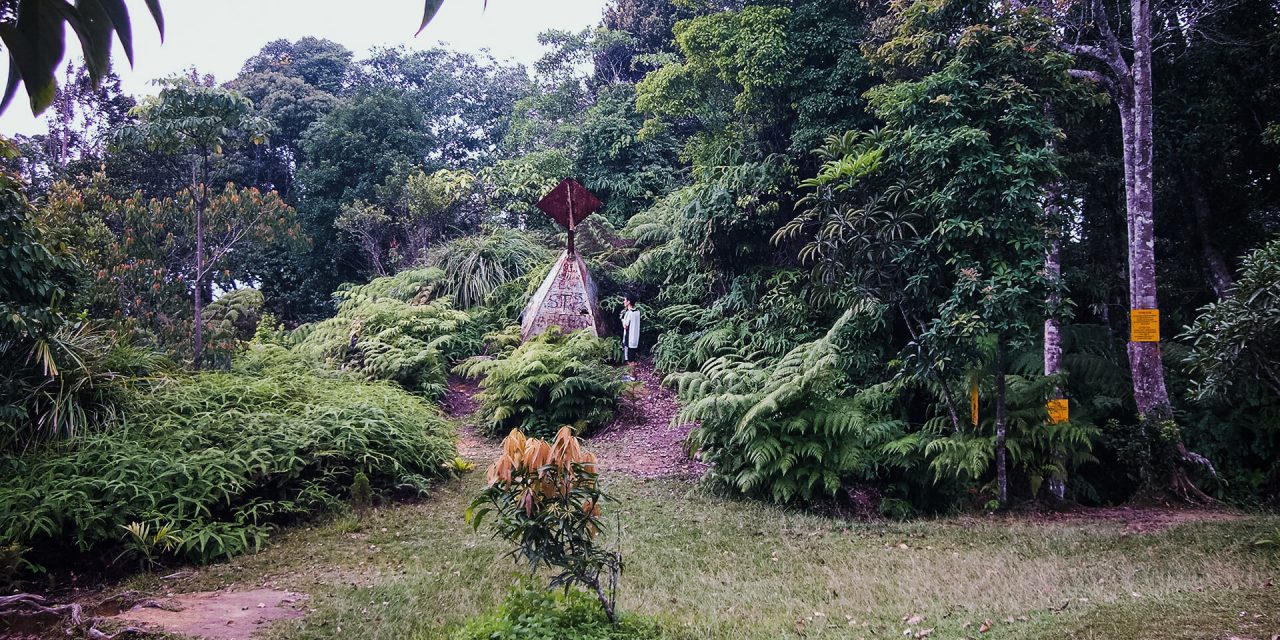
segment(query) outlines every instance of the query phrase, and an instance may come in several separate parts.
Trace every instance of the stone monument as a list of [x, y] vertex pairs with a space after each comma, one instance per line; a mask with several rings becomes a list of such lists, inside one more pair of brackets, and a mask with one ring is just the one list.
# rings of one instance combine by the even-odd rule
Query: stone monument
[[597, 304], [598, 290], [584, 261], [576, 254], [574, 240], [576, 225], [601, 207], [601, 202], [583, 186], [570, 179], [565, 179], [537, 204], [538, 208], [566, 228], [568, 235], [567, 247], [524, 309], [521, 325], [522, 338], [526, 340], [545, 331], [551, 326], [559, 326], [565, 333], [586, 328], [601, 337], [607, 329]]

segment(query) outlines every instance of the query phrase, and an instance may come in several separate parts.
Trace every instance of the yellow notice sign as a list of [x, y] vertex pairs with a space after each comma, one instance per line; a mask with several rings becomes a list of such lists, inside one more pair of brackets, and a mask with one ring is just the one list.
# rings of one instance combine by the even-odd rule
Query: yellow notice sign
[[1069, 421], [1069, 404], [1067, 399], [1050, 399], [1046, 405], [1050, 424], [1057, 424]]
[[970, 399], [971, 422], [974, 426], [978, 426], [979, 414], [979, 390], [976, 384], [971, 388]]
[[1158, 309], [1131, 309], [1130, 317], [1131, 321], [1131, 342], [1160, 342], [1159, 314]]

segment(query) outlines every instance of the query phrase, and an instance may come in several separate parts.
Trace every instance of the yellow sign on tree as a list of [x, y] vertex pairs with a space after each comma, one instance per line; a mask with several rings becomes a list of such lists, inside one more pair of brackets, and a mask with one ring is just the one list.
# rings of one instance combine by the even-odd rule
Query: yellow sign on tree
[[974, 426], [978, 426], [979, 416], [979, 391], [978, 387], [975, 383], [971, 388], [970, 401], [971, 421]]
[[1159, 314], [1158, 309], [1131, 309], [1130, 317], [1131, 323], [1131, 342], [1160, 342]]
[[1069, 404], [1067, 399], [1050, 399], [1046, 406], [1050, 424], [1057, 424], [1069, 421]]

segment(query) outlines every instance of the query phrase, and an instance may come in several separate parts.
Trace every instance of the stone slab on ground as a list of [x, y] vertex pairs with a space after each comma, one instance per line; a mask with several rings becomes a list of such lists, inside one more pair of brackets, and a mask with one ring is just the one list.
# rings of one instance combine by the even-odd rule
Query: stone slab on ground
[[122, 612], [113, 618], [123, 623], [158, 629], [165, 632], [214, 640], [248, 640], [266, 623], [278, 620], [298, 618], [306, 614], [301, 605], [309, 598], [305, 594], [269, 589], [258, 589], [249, 591], [232, 592], [220, 591], [181, 594], [140, 605]]

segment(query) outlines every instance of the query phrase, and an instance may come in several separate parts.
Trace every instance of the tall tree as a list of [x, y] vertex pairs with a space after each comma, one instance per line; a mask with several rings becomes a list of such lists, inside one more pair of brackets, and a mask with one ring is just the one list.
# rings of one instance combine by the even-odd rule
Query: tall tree
[[[1152, 19], [1151, 0], [1129, 0], [1129, 18], [1131, 59], [1125, 57], [1121, 41], [1101, 0], [1087, 0], [1088, 27], [1080, 29], [1080, 42], [1064, 44], [1067, 51], [1095, 63], [1097, 68], [1072, 70], [1073, 75], [1098, 82], [1107, 89], [1119, 110], [1121, 125], [1128, 235], [1129, 303], [1132, 310], [1158, 310], [1156, 280], [1153, 153]], [[1165, 378], [1159, 342], [1129, 341], [1128, 350], [1134, 397], [1140, 415], [1153, 420], [1167, 419], [1172, 413]]]
[[[885, 125], [878, 131], [829, 139], [821, 154], [831, 159], [806, 186], [815, 187], [810, 209], [781, 230], [775, 238], [812, 235], [800, 254], [816, 264], [821, 280], [893, 304], [909, 337], [902, 349], [903, 376], [937, 393], [952, 431], [932, 446], [983, 461], [981, 465], [962, 464], [966, 472], [978, 476], [994, 470], [997, 500], [1004, 506], [1009, 502], [1011, 472], [1019, 458], [1027, 461], [1032, 451], [1014, 449], [1008, 398], [1012, 350], [1033, 342], [1033, 319], [1040, 315], [1051, 284], [1043, 268], [1046, 254], [1042, 186], [1059, 175], [1057, 153], [1045, 142], [1060, 134], [1045, 107], [1072, 89], [1066, 72], [1070, 58], [1048, 46], [1052, 35], [1048, 23], [1032, 11], [999, 7], [980, 1], [956, 0], [941, 3], [925, 1], [895, 7], [880, 23], [868, 57], [885, 82], [867, 93], [872, 111]], [[990, 370], [995, 418], [969, 425], [959, 419], [953, 388], [973, 370]], [[1042, 474], [1040, 466], [1026, 465], [1029, 475]]]
[[256, 54], [247, 60], [241, 69], [241, 76], [257, 73], [277, 73], [302, 80], [308, 84], [332, 95], [339, 95], [343, 93], [352, 79], [355, 68], [353, 62], [353, 53], [342, 45], [330, 40], [308, 36], [295, 42], [279, 39], [268, 43]]
[[[1129, 0], [1129, 58], [1102, 0], [1087, 0], [1082, 7], [1082, 19], [1074, 28], [1075, 41], [1063, 44], [1065, 50], [1091, 63], [1092, 69], [1072, 69], [1072, 75], [1099, 83], [1110, 94], [1119, 111], [1124, 171], [1130, 318], [1131, 325], [1138, 310], [1159, 314], [1156, 277], [1155, 244], [1154, 107], [1153, 68], [1154, 14], [1150, 0]], [[1143, 427], [1150, 433], [1158, 422], [1170, 420], [1173, 415], [1163, 366], [1160, 340], [1134, 340], [1132, 330], [1127, 348], [1134, 399], [1140, 418], [1153, 426]], [[1211, 499], [1192, 483], [1183, 466], [1174, 463], [1166, 488], [1185, 500], [1204, 502]], [[1181, 461], [1213, 469], [1208, 460], [1189, 450], [1178, 435], [1173, 447]], [[1203, 15], [1202, 7], [1187, 7], [1181, 18], [1191, 30]]]
[[[210, 264], [205, 247], [205, 212], [210, 200], [208, 184], [211, 160], [229, 145], [241, 141], [264, 142], [267, 123], [255, 114], [252, 102], [238, 93], [225, 89], [200, 85], [186, 78], [175, 78], [166, 81], [159, 95], [145, 102], [136, 111], [140, 122], [121, 129], [117, 134], [117, 140], [142, 144], [154, 150], [188, 156], [191, 163], [191, 191], [194, 202], [194, 224], [195, 258], [192, 272], [194, 308], [193, 364], [198, 369], [201, 365], [204, 345], [202, 310], [207, 291]], [[230, 248], [222, 245], [218, 250], [224, 252]]]

